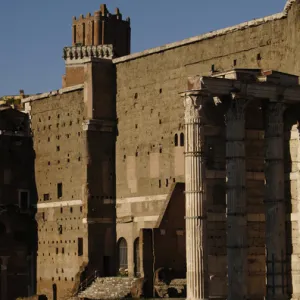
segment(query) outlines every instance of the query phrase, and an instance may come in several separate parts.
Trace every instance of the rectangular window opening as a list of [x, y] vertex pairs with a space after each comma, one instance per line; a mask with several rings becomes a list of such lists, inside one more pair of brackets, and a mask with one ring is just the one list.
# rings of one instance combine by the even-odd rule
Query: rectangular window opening
[[19, 206], [21, 211], [27, 210], [29, 207], [29, 191], [19, 191]]
[[50, 198], [49, 194], [44, 194], [43, 197], [44, 201], [48, 201]]
[[83, 254], [83, 238], [78, 238], [78, 256], [82, 256]]
[[63, 194], [62, 183], [58, 183], [57, 186], [57, 197], [60, 198], [61, 198]]

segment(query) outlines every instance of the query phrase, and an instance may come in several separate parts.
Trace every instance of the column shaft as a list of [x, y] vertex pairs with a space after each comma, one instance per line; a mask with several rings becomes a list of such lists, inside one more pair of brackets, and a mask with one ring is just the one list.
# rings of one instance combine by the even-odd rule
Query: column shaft
[[285, 210], [284, 187], [284, 128], [283, 119], [284, 103], [269, 103], [267, 110], [265, 136], [265, 198], [266, 232], [267, 272], [267, 299], [286, 299], [287, 295], [286, 286], [286, 255]]
[[231, 300], [247, 299], [247, 288], [248, 266], [247, 257], [248, 253], [247, 236], [247, 210], [246, 187], [245, 145], [245, 125], [244, 108], [247, 101], [243, 99], [232, 100], [232, 104], [226, 114], [226, 135], [227, 139], [226, 146], [226, 165], [227, 187], [227, 192], [226, 196], [227, 200], [227, 248], [228, 270], [228, 299]]
[[186, 249], [187, 271], [187, 299], [208, 299], [208, 282], [207, 249], [207, 221], [206, 208], [205, 185], [205, 168], [203, 152], [204, 136], [203, 118], [201, 121], [201, 115], [203, 111], [203, 103], [204, 99], [200, 96], [192, 96], [186, 96], [185, 101], [185, 171], [186, 227]]

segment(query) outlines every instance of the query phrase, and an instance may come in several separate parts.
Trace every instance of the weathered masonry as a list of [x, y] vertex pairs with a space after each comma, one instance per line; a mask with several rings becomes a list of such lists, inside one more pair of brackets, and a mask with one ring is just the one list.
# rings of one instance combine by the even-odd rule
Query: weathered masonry
[[[115, 205], [113, 199], [115, 199], [114, 166], [115, 125], [113, 121], [101, 118], [101, 103], [99, 109], [89, 110], [88, 106], [95, 107], [95, 98], [86, 96], [89, 88], [79, 85], [26, 99], [25, 106], [31, 117], [31, 126], [34, 137], [34, 147], [36, 152], [35, 169], [38, 198], [37, 208], [38, 236], [37, 269], [37, 288], [38, 294], [45, 294], [51, 299], [57, 299], [75, 293], [81, 280], [93, 273], [97, 270], [99, 276], [108, 276], [115, 273]], [[106, 112], [110, 108], [105, 104]]]
[[66, 69], [61, 90], [30, 97], [23, 100], [30, 115], [36, 155], [35, 170], [38, 195], [38, 262], [37, 269], [38, 291], [53, 299], [73, 294], [82, 280], [97, 269], [101, 277], [128, 269], [129, 276], [147, 277], [145, 288], [150, 296], [166, 296], [155, 283], [161, 268], [172, 269], [173, 278], [187, 278], [188, 299], [204, 299], [208, 296], [235, 299], [249, 298], [254, 299], [300, 298], [299, 281], [298, 175], [299, 135], [298, 131], [299, 109], [297, 104], [300, 72], [300, 0], [288, 1], [283, 11], [277, 14], [138, 53], [130, 54], [130, 20], [123, 21], [118, 9], [114, 15], [110, 14], [104, 5], [93, 15], [73, 20], [73, 45], [63, 50]]

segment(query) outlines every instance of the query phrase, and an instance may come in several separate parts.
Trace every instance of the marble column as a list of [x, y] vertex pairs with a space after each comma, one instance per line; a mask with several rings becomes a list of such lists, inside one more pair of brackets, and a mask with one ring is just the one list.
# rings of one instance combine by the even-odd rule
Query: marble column
[[204, 141], [203, 107], [204, 103], [204, 99], [197, 91], [184, 94], [185, 120], [185, 205], [186, 233], [186, 251], [187, 273], [187, 299], [208, 299], [209, 294], [208, 283], [208, 272], [207, 241], [207, 216], [206, 212], [205, 179]]
[[283, 120], [284, 104], [280, 102], [270, 102], [266, 110], [265, 135], [265, 206], [266, 228], [266, 242], [267, 264], [267, 299], [287, 299], [286, 280], [286, 266], [285, 262], [286, 258], [286, 246], [285, 217], [284, 180], [284, 125]]
[[1, 300], [8, 300], [7, 281], [7, 271], [8, 261], [9, 257], [7, 256], [2, 256], [0, 257], [1, 259]]
[[230, 106], [225, 115], [226, 125], [226, 167], [227, 189], [226, 197], [227, 205], [227, 240], [228, 286], [228, 299], [232, 300], [247, 299], [247, 288], [248, 266], [247, 257], [248, 253], [247, 234], [247, 210], [246, 187], [245, 145], [245, 107], [247, 100], [233, 97]]

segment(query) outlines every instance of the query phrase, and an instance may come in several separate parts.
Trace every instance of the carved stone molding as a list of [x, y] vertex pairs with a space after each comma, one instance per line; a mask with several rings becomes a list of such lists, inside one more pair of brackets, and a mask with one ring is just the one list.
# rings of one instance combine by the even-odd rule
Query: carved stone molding
[[201, 123], [205, 123], [206, 118], [204, 108], [205, 100], [206, 100], [204, 96], [200, 94], [186, 94], [184, 98], [185, 118], [186, 123], [194, 122], [193, 121], [193, 120], [197, 120], [199, 122], [201, 118]]
[[270, 102], [267, 106], [265, 114], [266, 126], [266, 137], [275, 135], [278, 133], [276, 132], [281, 132], [284, 124], [283, 123], [283, 116], [284, 112], [287, 107], [283, 102]]
[[114, 53], [113, 46], [111, 45], [99, 45], [95, 46], [79, 46], [65, 47], [63, 50], [63, 56], [64, 60], [69, 61], [74, 60], [78, 60], [86, 58], [100, 58], [113, 59], [114, 57]]
[[232, 121], [244, 120], [245, 118], [245, 109], [247, 104], [249, 100], [242, 98], [233, 97], [232, 102], [231, 100], [230, 106], [225, 115], [225, 121], [226, 123]]

